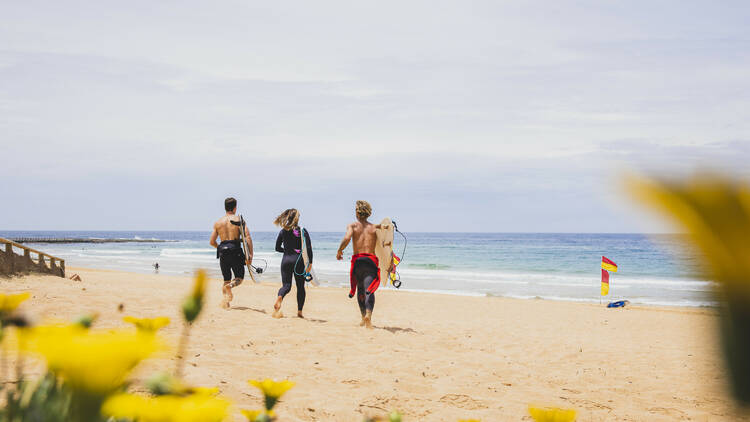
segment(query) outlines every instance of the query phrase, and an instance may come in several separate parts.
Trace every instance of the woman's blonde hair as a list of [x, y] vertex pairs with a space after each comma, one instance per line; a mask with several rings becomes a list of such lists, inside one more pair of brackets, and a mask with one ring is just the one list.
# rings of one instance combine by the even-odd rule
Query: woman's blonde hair
[[283, 212], [274, 220], [274, 224], [281, 227], [285, 230], [292, 230], [298, 226], [299, 218], [299, 213], [297, 209], [291, 208], [293, 209], [288, 209]]
[[372, 213], [372, 209], [370, 204], [366, 201], [362, 200], [358, 200], [356, 203], [356, 215], [360, 218], [368, 218]]

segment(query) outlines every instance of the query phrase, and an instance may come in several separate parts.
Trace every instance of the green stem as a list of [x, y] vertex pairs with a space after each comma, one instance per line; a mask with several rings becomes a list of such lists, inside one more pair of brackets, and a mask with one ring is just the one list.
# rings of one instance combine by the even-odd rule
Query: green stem
[[3, 384], [0, 387], [0, 389], [4, 390], [6, 386], [9, 381], [6, 377], [7, 372], [7, 359], [5, 347], [3, 345], [0, 341], [0, 382]]
[[103, 397], [90, 395], [85, 393], [73, 391], [70, 408], [70, 421], [75, 422], [93, 422], [102, 420], [101, 411], [101, 406], [103, 402]]
[[180, 337], [176, 356], [177, 360], [175, 370], [175, 377], [180, 378], [182, 377], [182, 375], [187, 347], [189, 336], [189, 332], [192, 324], [187, 322], [183, 325], [183, 329]]

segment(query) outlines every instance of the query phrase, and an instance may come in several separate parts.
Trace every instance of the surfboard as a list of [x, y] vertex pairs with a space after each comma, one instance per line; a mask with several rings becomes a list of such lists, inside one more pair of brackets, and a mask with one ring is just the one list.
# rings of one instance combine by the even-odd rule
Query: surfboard
[[379, 225], [382, 227], [376, 230], [377, 239], [375, 249], [375, 254], [378, 258], [380, 270], [380, 281], [382, 286], [386, 286], [389, 284], [390, 280], [389, 274], [392, 268], [393, 262], [393, 252], [394, 230], [394, 226], [390, 218], [384, 218]]
[[[240, 233], [241, 243], [243, 248], [243, 252], [246, 257], [248, 256], [248, 250], [249, 250], [246, 237], [245, 235], [246, 231], [246, 227], [244, 219], [240, 214]], [[251, 279], [254, 283], [260, 283], [256, 279], [254, 275], [254, 269], [249, 261], [248, 263], [246, 259], [246, 264], [249, 275]]]

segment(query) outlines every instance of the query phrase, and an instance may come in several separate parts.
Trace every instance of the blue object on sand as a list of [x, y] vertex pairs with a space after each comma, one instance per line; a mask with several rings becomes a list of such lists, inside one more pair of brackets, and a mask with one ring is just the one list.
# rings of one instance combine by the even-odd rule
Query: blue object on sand
[[607, 306], [608, 308], [612, 308], [625, 307], [628, 303], [629, 305], [629, 301], [625, 300], [621, 300], [621, 301], [610, 302]]

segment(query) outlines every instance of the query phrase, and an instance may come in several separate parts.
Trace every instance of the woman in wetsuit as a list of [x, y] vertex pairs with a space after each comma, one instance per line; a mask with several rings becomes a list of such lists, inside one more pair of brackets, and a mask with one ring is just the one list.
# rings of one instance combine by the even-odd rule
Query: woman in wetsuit
[[293, 277], [295, 281], [297, 290], [298, 317], [303, 318], [302, 311], [306, 297], [305, 286], [305, 278], [303, 274], [305, 269], [304, 260], [301, 256], [302, 240], [301, 236], [304, 236], [309, 262], [312, 263], [313, 255], [309, 233], [299, 227], [299, 212], [295, 209], [287, 209], [275, 219], [274, 224], [282, 228], [277, 238], [275, 251], [283, 253], [280, 269], [281, 269], [282, 286], [279, 291], [272, 316], [276, 318], [282, 318], [281, 306], [283, 299], [291, 290]]

